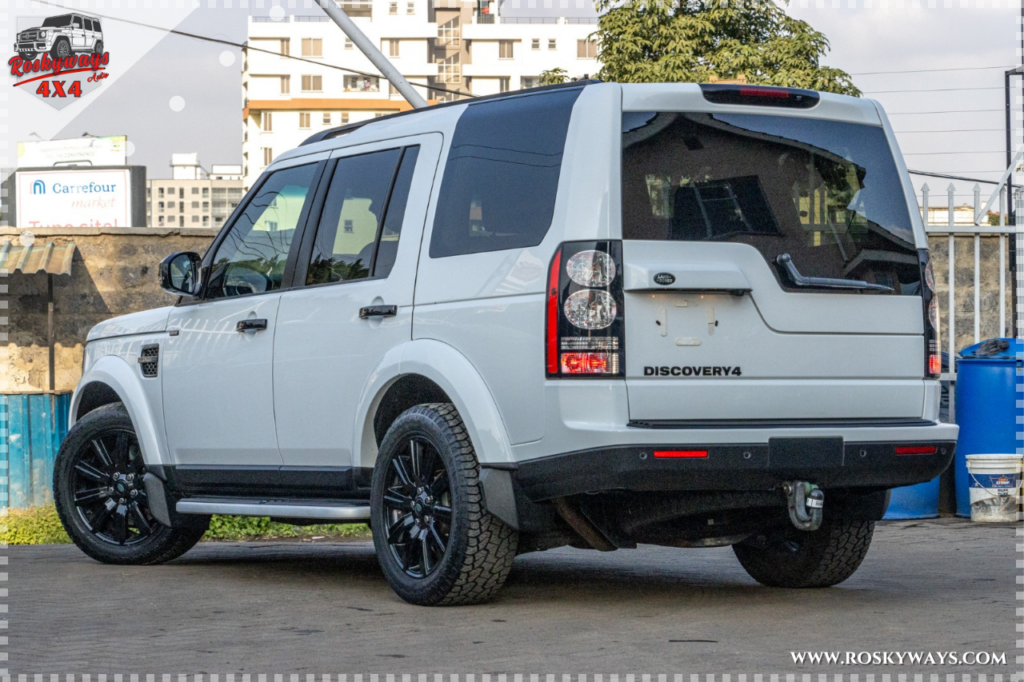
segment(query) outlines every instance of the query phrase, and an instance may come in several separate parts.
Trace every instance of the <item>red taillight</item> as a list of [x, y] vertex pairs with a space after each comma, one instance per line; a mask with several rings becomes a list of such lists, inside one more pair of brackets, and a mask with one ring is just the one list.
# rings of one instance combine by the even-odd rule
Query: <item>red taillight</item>
[[622, 245], [620, 241], [569, 241], [560, 245], [552, 258], [547, 282], [546, 303], [545, 369], [548, 378], [611, 378], [624, 376], [624, 300], [622, 266]]
[[664, 450], [662, 451], [654, 451], [654, 458], [708, 458], [708, 451], [704, 450]]
[[559, 326], [558, 322], [559, 308], [559, 287], [561, 256], [561, 247], [555, 253], [550, 268], [547, 296], [546, 355], [546, 368], [549, 375], [557, 374], [559, 369], [558, 348]]
[[560, 365], [563, 374], [602, 374], [615, 373], [617, 354], [586, 352], [573, 352], [571, 353], [562, 353]]
[[934, 454], [938, 451], [936, 446], [898, 446], [894, 449], [897, 455], [923, 455]]
[[935, 299], [934, 284], [934, 279], [927, 249], [920, 249], [918, 253], [921, 273], [921, 293], [924, 310], [924, 346], [926, 362], [925, 367], [926, 374], [925, 378], [936, 379], [941, 376], [942, 364], [938, 346], [938, 312]]

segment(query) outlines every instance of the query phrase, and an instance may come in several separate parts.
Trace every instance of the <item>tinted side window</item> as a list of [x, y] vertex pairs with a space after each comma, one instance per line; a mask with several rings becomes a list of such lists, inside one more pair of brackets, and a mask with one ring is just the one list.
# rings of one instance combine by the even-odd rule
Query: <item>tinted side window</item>
[[94, 30], [93, 23], [91, 19], [85, 19], [85, 26], [86, 30], [92, 31]]
[[93, 25], [94, 23], [94, 30], [98, 32], [101, 32], [102, 30], [100, 22], [98, 20], [94, 20]]
[[81, 17], [73, 17], [73, 24], [75, 28], [83, 28], [83, 21]]
[[581, 90], [571, 89], [469, 105], [458, 121], [444, 173], [431, 239], [429, 254], [432, 258], [534, 246], [542, 241], [551, 223], [565, 142], [572, 108]]
[[395, 261], [405, 212], [418, 153], [419, 147], [410, 147], [405, 149], [389, 200], [373, 267], [373, 277], [386, 278], [390, 273]]
[[315, 176], [316, 164], [308, 164], [273, 172], [261, 186], [232, 227], [216, 253], [207, 290], [207, 298], [213, 298], [258, 293], [280, 289], [287, 258], [311, 184]]
[[401, 153], [400, 148], [339, 159], [335, 167], [314, 245], [306, 284], [316, 284], [363, 279], [370, 276], [374, 249], [388, 194]]

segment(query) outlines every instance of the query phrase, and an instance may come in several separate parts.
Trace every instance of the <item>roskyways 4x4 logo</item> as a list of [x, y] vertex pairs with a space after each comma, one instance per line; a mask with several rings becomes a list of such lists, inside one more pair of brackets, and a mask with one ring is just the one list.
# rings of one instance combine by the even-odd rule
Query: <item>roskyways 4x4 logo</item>
[[99, 18], [79, 13], [69, 13], [45, 18], [40, 24], [18, 32], [13, 48], [17, 55], [8, 61], [14, 86], [37, 97], [57, 109], [62, 109], [101, 85], [107, 74], [109, 54], [105, 49], [101, 24]]

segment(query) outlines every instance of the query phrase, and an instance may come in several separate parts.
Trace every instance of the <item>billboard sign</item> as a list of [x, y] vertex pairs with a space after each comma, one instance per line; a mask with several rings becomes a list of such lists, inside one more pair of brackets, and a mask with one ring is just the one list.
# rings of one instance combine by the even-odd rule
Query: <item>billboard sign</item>
[[16, 176], [16, 200], [17, 226], [21, 228], [64, 227], [128, 227], [132, 226], [131, 168], [111, 169], [47, 170], [17, 171]]
[[83, 138], [43, 141], [19, 142], [17, 167], [115, 166], [124, 166], [127, 162], [127, 137], [117, 136]]

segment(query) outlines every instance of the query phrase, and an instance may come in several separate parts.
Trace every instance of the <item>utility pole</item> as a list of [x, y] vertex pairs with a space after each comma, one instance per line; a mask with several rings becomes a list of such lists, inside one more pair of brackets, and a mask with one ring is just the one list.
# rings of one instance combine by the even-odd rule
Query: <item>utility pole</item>
[[342, 31], [399, 92], [413, 108], [421, 108], [429, 106], [427, 101], [418, 93], [408, 81], [357, 26], [335, 0], [317, 0], [324, 11], [338, 26]]

